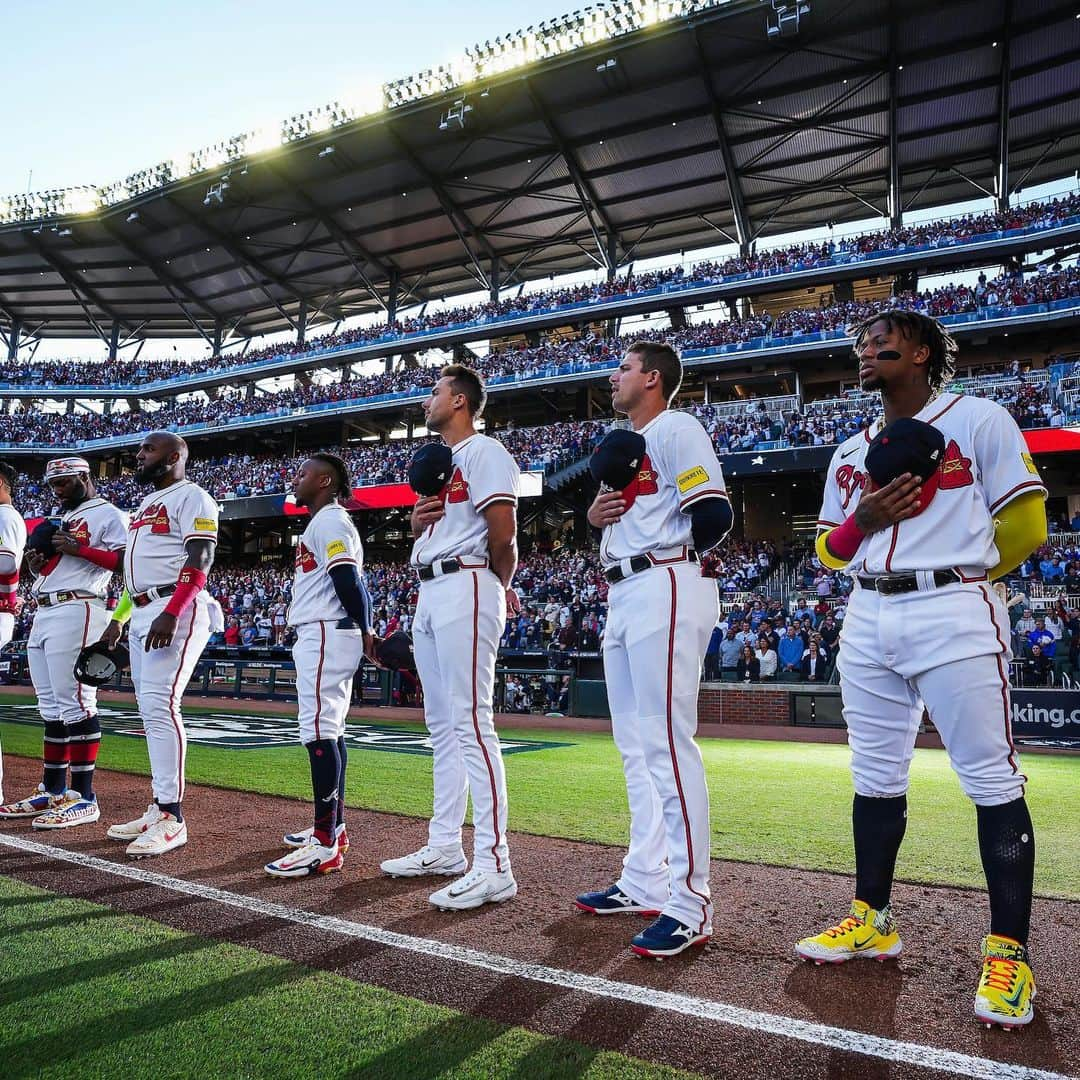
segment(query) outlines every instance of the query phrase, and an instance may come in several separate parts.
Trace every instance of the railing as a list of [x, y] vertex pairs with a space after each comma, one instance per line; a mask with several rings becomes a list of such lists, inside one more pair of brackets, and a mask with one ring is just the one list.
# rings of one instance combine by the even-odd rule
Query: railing
[[716, 417], [742, 416], [763, 413], [771, 419], [780, 418], [785, 411], [793, 411], [799, 408], [800, 400], [797, 395], [784, 395], [772, 397], [747, 399], [728, 402], [710, 403], [702, 408], [711, 409]]

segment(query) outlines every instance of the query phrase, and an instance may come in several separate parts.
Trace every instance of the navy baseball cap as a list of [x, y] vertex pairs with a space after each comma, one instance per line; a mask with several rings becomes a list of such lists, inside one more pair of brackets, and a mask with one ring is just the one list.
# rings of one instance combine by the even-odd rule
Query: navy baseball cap
[[646, 451], [646, 442], [643, 436], [629, 429], [617, 428], [610, 431], [592, 453], [589, 462], [589, 469], [595, 480], [613, 490], [621, 491], [631, 483], [637, 475]]
[[877, 488], [883, 487], [904, 473], [909, 473], [922, 479], [919, 513], [925, 509], [938, 489], [941, 462], [946, 448], [945, 438], [938, 428], [914, 418], [900, 418], [885, 427], [871, 442], [865, 457], [866, 470]]
[[419, 496], [431, 496], [438, 495], [449, 481], [452, 469], [452, 451], [444, 442], [427, 442], [415, 452], [408, 468], [408, 478], [410, 486]]

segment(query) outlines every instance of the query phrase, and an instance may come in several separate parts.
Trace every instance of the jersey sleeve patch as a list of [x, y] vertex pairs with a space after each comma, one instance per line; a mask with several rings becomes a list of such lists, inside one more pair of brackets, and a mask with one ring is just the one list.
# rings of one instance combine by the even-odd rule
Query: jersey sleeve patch
[[1038, 475], [1038, 471], [1031, 454], [1027, 452], [1022, 452], [1021, 457], [1028, 472], [1034, 475]]
[[347, 553], [347, 546], [343, 540], [337, 539], [330, 542], [326, 545], [326, 557], [330, 559]]
[[685, 494], [697, 487], [709, 481], [709, 474], [703, 466], [696, 465], [678, 474], [676, 478], [677, 485], [681, 494]]
[[194, 530], [196, 533], [203, 532], [217, 532], [217, 523], [212, 518], [196, 517], [194, 520]]

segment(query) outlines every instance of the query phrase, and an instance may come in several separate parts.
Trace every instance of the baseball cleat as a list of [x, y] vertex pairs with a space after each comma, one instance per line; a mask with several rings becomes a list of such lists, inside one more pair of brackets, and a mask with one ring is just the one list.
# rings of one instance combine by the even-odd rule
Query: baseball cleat
[[841, 963], [854, 958], [871, 958], [881, 960], [896, 958], [902, 952], [902, 944], [889, 907], [876, 911], [860, 900], [853, 900], [849, 916], [838, 924], [810, 937], [800, 940], [794, 948], [798, 956], [819, 965], [826, 963]]
[[[285, 846], [291, 848], [298, 848], [303, 847], [311, 843], [314, 835], [314, 827], [312, 826], [298, 832], [286, 834], [282, 838]], [[343, 855], [348, 851], [350, 845], [345, 824], [337, 826], [336, 837], [339, 849]]]
[[449, 851], [426, 845], [417, 851], [403, 857], [383, 861], [380, 865], [382, 872], [393, 877], [409, 877], [435, 875], [452, 876], [461, 874], [468, 868], [468, 862], [460, 848]]
[[11, 820], [27, 818], [34, 818], [59, 805], [65, 800], [65, 794], [55, 795], [49, 792], [43, 784], [39, 784], [35, 792], [26, 798], [12, 803], [0, 806], [0, 820]]
[[517, 884], [510, 870], [498, 872], [475, 869], [429, 897], [429, 902], [441, 911], [474, 909], [486, 903], [498, 903], [512, 899], [517, 893]]
[[130, 822], [113, 825], [107, 831], [107, 836], [111, 839], [122, 841], [131, 841], [138, 837], [162, 817], [162, 812], [156, 803], [151, 803], [144, 814], [139, 818]]
[[162, 855], [187, 843], [188, 838], [186, 822], [178, 821], [172, 814], [160, 812], [158, 819], [146, 827], [144, 831], [128, 845], [126, 853], [130, 857], [135, 859]]
[[96, 796], [86, 799], [77, 792], [69, 790], [65, 796], [65, 800], [32, 820], [32, 828], [45, 830], [68, 828], [97, 821], [101, 816]]
[[690, 948], [703, 946], [710, 940], [711, 932], [695, 931], [670, 916], [661, 915], [657, 920], [631, 940], [631, 950], [639, 956], [661, 959], [678, 955]]
[[265, 872], [271, 876], [288, 878], [330, 873], [341, 870], [343, 865], [343, 853], [336, 843], [332, 846], [326, 846], [316, 842], [310, 842], [306, 845], [291, 850], [281, 858], [265, 865]]
[[977, 1019], [988, 1027], [996, 1025], [1009, 1029], [1030, 1023], [1034, 1015], [1033, 1002], [1036, 992], [1034, 977], [1028, 962], [1027, 949], [1013, 939], [990, 934], [982, 942], [983, 963], [981, 976], [975, 999], [974, 1009]]
[[596, 915], [629, 914], [656, 918], [661, 914], [660, 910], [647, 907], [632, 899], [619, 889], [616, 884], [606, 890], [590, 892], [579, 895], [575, 901], [575, 906], [580, 910]]

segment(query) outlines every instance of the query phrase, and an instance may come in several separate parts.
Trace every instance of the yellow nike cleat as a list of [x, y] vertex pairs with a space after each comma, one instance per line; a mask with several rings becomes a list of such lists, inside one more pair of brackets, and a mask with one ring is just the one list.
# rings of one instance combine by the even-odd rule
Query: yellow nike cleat
[[798, 956], [816, 963], [841, 963], [854, 958], [869, 958], [884, 960], [897, 957], [902, 950], [902, 943], [888, 906], [877, 912], [860, 900], [853, 900], [849, 916], [836, 925], [816, 935], [800, 940], [794, 948]]
[[1033, 1002], [1036, 992], [1034, 977], [1028, 962], [1027, 949], [1013, 939], [991, 934], [983, 940], [983, 966], [974, 1006], [976, 1018], [990, 1027], [995, 1024], [1008, 1029], [1030, 1023], [1034, 1015]]

